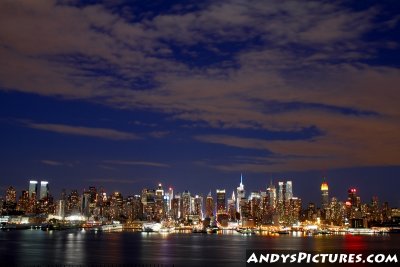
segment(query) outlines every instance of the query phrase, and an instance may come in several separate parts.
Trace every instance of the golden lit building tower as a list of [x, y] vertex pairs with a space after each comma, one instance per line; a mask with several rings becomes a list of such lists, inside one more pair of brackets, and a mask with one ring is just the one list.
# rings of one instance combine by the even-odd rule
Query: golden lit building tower
[[322, 209], [327, 209], [329, 206], [329, 190], [327, 182], [323, 182], [321, 185], [321, 197], [322, 195], [321, 201], [321, 205]]
[[212, 218], [210, 217], [214, 216], [214, 211], [213, 213], [214, 207], [214, 201], [210, 191], [208, 195], [207, 194], [206, 203], [206, 218]]

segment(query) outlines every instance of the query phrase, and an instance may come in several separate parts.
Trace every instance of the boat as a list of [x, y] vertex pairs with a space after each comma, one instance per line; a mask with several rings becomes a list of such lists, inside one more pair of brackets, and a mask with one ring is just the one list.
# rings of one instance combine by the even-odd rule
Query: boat
[[175, 227], [164, 227], [164, 226], [160, 228], [159, 232], [162, 233], [170, 233], [175, 231]]
[[252, 235], [257, 233], [252, 229], [247, 228], [245, 229], [238, 229], [237, 232], [241, 233], [243, 235]]
[[219, 228], [213, 227], [212, 228], [210, 227], [206, 229], [206, 232], [210, 234], [215, 233], [217, 233], [218, 229]]
[[152, 222], [145, 222], [147, 223], [143, 223], [142, 230], [144, 232], [159, 232], [162, 226], [160, 223]]
[[205, 234], [208, 232], [203, 228], [204, 229], [197, 228], [193, 228], [192, 231], [192, 233], [197, 234]]
[[348, 231], [347, 232], [354, 235], [368, 235], [377, 233], [379, 233], [374, 230], [370, 228], [348, 228]]
[[123, 225], [118, 221], [113, 221], [112, 224], [107, 224], [103, 225], [98, 229], [101, 231], [122, 231], [123, 229]]

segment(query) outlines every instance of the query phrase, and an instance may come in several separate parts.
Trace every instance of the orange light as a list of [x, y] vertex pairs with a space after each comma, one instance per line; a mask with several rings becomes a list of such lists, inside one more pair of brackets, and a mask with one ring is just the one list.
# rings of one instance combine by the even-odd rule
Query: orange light
[[351, 206], [351, 202], [347, 201], [346, 201], [345, 205], [347, 206]]
[[328, 191], [328, 184], [325, 182], [321, 184], [321, 191]]

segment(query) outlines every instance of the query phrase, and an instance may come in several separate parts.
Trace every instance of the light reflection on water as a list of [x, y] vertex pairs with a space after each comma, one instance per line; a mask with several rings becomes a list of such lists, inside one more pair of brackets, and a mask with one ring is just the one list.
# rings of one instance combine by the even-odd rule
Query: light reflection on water
[[262, 236], [258, 235], [244, 236], [235, 233], [218, 235], [214, 234], [194, 234], [174, 233], [168, 234], [125, 232], [106, 233], [76, 230], [72, 231], [51, 231], [47, 232], [39, 230], [18, 230], [20, 231], [0, 232], [0, 258], [3, 265], [25, 265], [68, 264], [72, 265], [117, 264], [163, 264], [167, 266], [187, 266], [187, 264], [202, 266], [207, 265], [244, 266], [246, 249], [289, 250], [325, 251], [335, 249], [355, 250], [362, 249], [379, 249], [383, 250], [400, 248], [400, 235], [372, 236], [299, 236], [286, 235], [282, 236]]

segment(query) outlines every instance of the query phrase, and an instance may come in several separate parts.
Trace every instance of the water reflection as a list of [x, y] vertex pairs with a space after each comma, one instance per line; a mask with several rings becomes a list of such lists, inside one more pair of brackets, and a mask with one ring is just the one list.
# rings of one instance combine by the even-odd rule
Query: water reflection
[[400, 249], [400, 236], [355, 236], [347, 235], [343, 236], [333, 235], [310, 236], [297, 234], [289, 235], [273, 235], [266, 233], [259, 235], [243, 235], [235, 233], [210, 234], [172, 233], [167, 234], [130, 232], [109, 233], [85, 231], [60, 231], [46, 232], [39, 230], [0, 232], [0, 258], [3, 265], [49, 265], [53, 264], [64, 265], [92, 265], [145, 264], [187, 266], [186, 264], [203, 266], [208, 265], [243, 266], [246, 249], [325, 251], [336, 249], [343, 249], [351, 251], [362, 249]]

